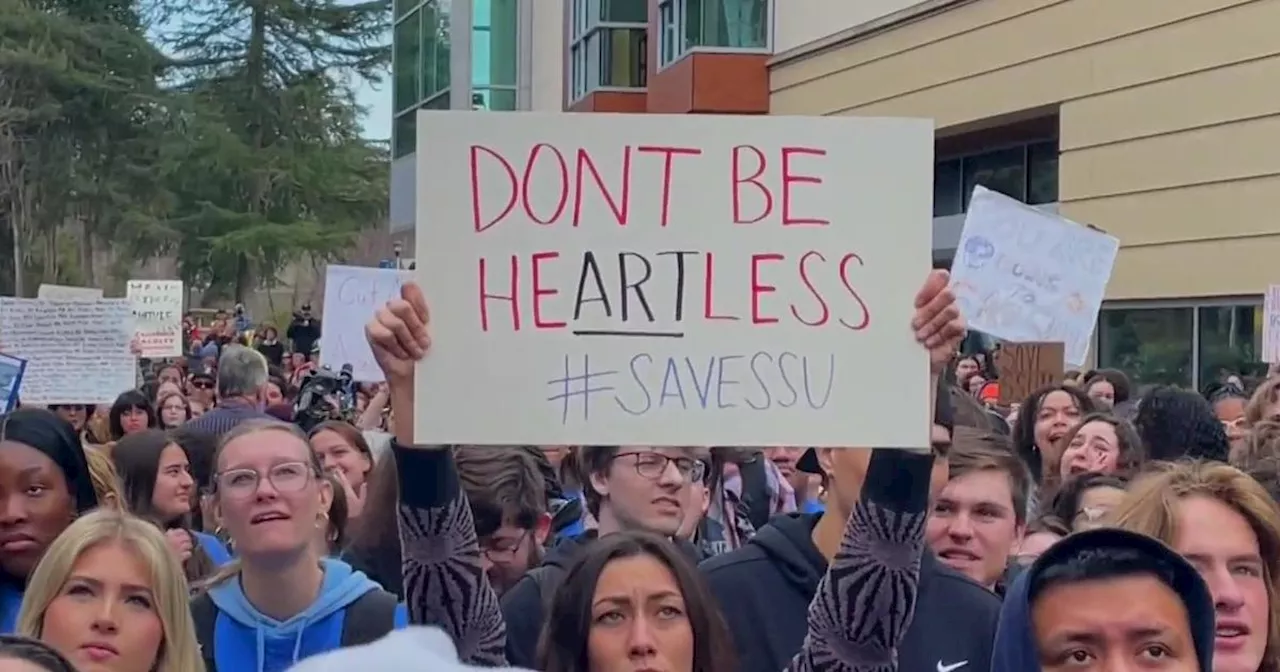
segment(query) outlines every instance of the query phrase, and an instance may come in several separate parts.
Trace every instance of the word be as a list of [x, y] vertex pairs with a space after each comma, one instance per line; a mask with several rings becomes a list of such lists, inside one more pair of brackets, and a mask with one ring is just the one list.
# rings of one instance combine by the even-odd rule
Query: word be
[[[571, 261], [552, 251], [533, 253], [524, 261], [520, 255], [510, 255], [504, 278], [484, 257], [479, 258], [479, 314], [481, 330], [488, 332], [491, 328], [490, 303], [507, 303], [513, 332], [523, 328], [523, 309], [531, 308], [534, 328], [542, 330], [564, 329], [581, 318], [585, 309], [596, 310], [609, 319], [616, 315], [624, 325], [636, 318], [652, 325], [661, 318], [677, 324], [686, 321], [687, 293], [693, 288], [701, 294], [701, 314], [694, 319], [738, 321], [746, 318], [758, 325], [779, 323], [781, 318], [762, 307], [762, 297], [780, 291], [771, 278], [780, 270], [803, 287], [781, 292], [788, 295], [804, 294], [812, 299], [807, 307], [788, 302], [791, 318], [808, 327], [823, 327], [833, 321], [850, 330], [860, 331], [869, 327], [872, 314], [850, 276], [864, 261], [854, 252], [830, 259], [814, 249], [792, 259], [781, 253], [761, 253], [750, 255], [749, 276], [730, 281], [716, 275], [714, 253], [689, 250], [666, 250], [646, 255], [627, 251], [608, 256], [589, 251]], [[726, 287], [738, 287], [748, 292], [750, 309], [748, 316], [725, 313], [717, 309], [716, 295], [727, 292]], [[847, 295], [848, 310], [833, 316], [832, 303], [819, 288], [819, 275], [834, 276]], [[658, 297], [647, 285], [655, 276], [655, 268], [675, 275], [674, 294]], [[573, 262], [577, 279], [576, 288], [555, 287], [544, 278], [550, 275], [565, 276], [556, 265]], [[572, 296], [572, 308], [562, 314], [548, 315], [547, 303], [563, 293]], [[505, 285], [504, 294], [493, 287]]]
[[[627, 226], [631, 220], [636, 172], [660, 173], [660, 227], [667, 227], [671, 220], [671, 185], [692, 181], [691, 175], [707, 171], [703, 150], [695, 147], [654, 146], [623, 146], [621, 161], [602, 161], [584, 147], [566, 150], [548, 143], [538, 143], [521, 156], [507, 156], [490, 147], [479, 145], [470, 146], [470, 175], [474, 231], [481, 233], [516, 215], [538, 225], [549, 226], [566, 222], [577, 228], [583, 223], [583, 204], [588, 197], [602, 199], [618, 226]], [[796, 190], [800, 185], [821, 186], [823, 178], [796, 165], [800, 160], [827, 157], [826, 149], [784, 146], [775, 150], [776, 176], [771, 168], [770, 153], [754, 145], [741, 145], [731, 148], [729, 179], [732, 190], [731, 212], [733, 224], [748, 225], [763, 222], [776, 215], [782, 226], [828, 226], [829, 219], [795, 214]], [[497, 167], [505, 179], [499, 187], [504, 195], [501, 199], [486, 191], [495, 187], [492, 170], [482, 172], [482, 162]], [[550, 206], [534, 204], [534, 195], [555, 194]], [[607, 180], [602, 174], [601, 165], [617, 164]], [[676, 176], [677, 158], [683, 163], [680, 176]], [[496, 208], [484, 206], [502, 203]]]

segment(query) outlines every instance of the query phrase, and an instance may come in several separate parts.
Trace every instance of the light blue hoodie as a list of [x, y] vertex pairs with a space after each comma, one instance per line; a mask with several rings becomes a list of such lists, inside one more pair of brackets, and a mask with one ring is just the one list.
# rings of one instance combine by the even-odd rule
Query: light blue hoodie
[[[325, 558], [323, 562], [324, 578], [320, 594], [312, 605], [299, 614], [285, 621], [278, 621], [258, 611], [247, 599], [237, 579], [227, 580], [211, 590], [209, 596], [218, 609], [214, 632], [214, 655], [217, 669], [223, 672], [282, 672], [297, 662], [311, 656], [340, 648], [346, 608], [362, 596], [381, 587], [365, 575], [339, 560]], [[404, 623], [403, 615], [397, 614], [397, 625]]]

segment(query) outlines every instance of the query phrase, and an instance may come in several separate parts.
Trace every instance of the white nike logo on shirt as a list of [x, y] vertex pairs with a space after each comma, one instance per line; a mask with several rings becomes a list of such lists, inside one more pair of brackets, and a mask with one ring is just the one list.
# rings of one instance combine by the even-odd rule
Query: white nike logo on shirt
[[967, 665], [968, 661], [966, 660], [951, 664], [945, 664], [940, 660], [937, 664], [937, 672], [952, 672]]

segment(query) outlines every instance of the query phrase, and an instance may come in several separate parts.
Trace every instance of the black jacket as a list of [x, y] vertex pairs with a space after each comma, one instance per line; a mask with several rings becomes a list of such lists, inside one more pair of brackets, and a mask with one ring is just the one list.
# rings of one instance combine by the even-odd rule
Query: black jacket
[[[828, 564], [812, 541], [812, 531], [821, 514], [791, 514], [776, 517], [748, 543], [738, 550], [709, 559], [701, 565], [734, 638], [742, 672], [776, 672], [785, 668], [794, 655], [800, 652], [807, 629], [808, 608]], [[922, 560], [919, 594], [914, 617], [899, 651], [899, 672], [989, 672], [1000, 602], [995, 595], [943, 565], [927, 550]]]

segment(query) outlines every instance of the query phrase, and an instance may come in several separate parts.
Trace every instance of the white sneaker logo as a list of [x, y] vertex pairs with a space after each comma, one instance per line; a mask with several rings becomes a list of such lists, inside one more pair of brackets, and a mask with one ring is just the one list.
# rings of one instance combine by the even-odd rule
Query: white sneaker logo
[[937, 672], [953, 672], [967, 665], [968, 661], [966, 660], [951, 664], [945, 664], [940, 660], [937, 664]]

